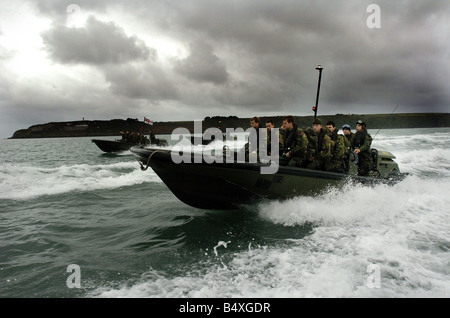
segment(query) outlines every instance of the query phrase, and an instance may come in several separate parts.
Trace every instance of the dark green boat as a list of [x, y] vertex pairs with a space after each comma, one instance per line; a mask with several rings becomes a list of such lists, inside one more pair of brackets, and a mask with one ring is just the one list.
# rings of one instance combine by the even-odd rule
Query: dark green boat
[[150, 166], [180, 201], [194, 207], [204, 209], [215, 209], [222, 210], [239, 208], [240, 205], [252, 203], [262, 199], [286, 199], [298, 196], [309, 196], [318, 194], [332, 187], [339, 187], [348, 182], [359, 182], [364, 184], [383, 183], [391, 184], [400, 181], [404, 176], [400, 171], [393, 155], [389, 152], [372, 150], [376, 164], [368, 177], [357, 176], [356, 167], [353, 163], [349, 173], [337, 173], [285, 166], [281, 162], [277, 172], [273, 174], [261, 174], [261, 168], [270, 164], [258, 163], [241, 163], [237, 162], [229, 163], [206, 163], [201, 154], [191, 154], [191, 163], [182, 162], [177, 164], [172, 159], [171, 150], [166, 150], [138, 147], [131, 147], [131, 151], [137, 158], [144, 171]]
[[[139, 143], [123, 141], [124, 140], [108, 140], [96, 139], [92, 139], [92, 142], [96, 144], [102, 151], [109, 153], [113, 153], [126, 151], [135, 146], [140, 146], [140, 144]], [[167, 146], [168, 144], [166, 140], [164, 139], [157, 139], [157, 142], [156, 142], [151, 145], [162, 146]], [[150, 145], [150, 141], [148, 144]]]

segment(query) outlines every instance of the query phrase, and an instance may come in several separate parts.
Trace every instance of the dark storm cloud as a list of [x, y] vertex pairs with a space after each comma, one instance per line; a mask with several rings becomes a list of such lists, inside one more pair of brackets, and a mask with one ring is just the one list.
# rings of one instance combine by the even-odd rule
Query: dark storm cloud
[[[155, 120], [200, 118], [213, 115], [235, 115], [241, 117], [263, 113], [309, 115], [315, 102], [318, 74], [315, 68], [319, 63], [324, 67], [318, 113], [389, 113], [399, 103], [398, 112], [436, 111], [449, 112], [450, 88], [448, 78], [450, 71], [450, 2], [446, 0], [423, 1], [403, 0], [314, 1], [272, 0], [221, 1], [217, 0], [163, 1], [112, 0], [108, 1], [67, 1], [33, 0], [37, 13], [52, 21], [52, 27], [42, 34], [42, 39], [51, 59], [67, 69], [82, 64], [104, 76], [105, 83], [97, 85], [97, 91], [87, 95], [81, 107], [108, 118], [121, 112], [121, 106], [137, 112], [155, 111], [160, 117]], [[66, 28], [68, 6], [75, 2], [84, 14], [92, 16], [83, 28]], [[64, 96], [55, 96], [56, 92], [50, 91], [37, 95], [35, 112], [39, 114], [39, 107], [64, 103]], [[381, 29], [370, 29], [367, 25], [367, 6], [374, 2], [381, 8]], [[14, 106], [19, 103], [16, 91], [19, 83], [9, 81], [8, 89], [0, 89], [3, 100]], [[164, 52], [164, 48], [150, 42], [151, 34], [160, 36], [169, 43], [172, 39], [182, 54]], [[12, 51], [6, 45], [3, 51], [0, 46], [0, 57]], [[79, 110], [74, 105], [69, 111]], [[110, 102], [116, 99], [122, 103]]]
[[[283, 3], [270, 1], [259, 2], [247, 1], [232, 4], [200, 1], [179, 4], [176, 11], [170, 18], [172, 31], [176, 30], [188, 37], [202, 38], [222, 50], [222, 58], [226, 64], [231, 79], [240, 79], [226, 89], [212, 92], [221, 102], [239, 105], [263, 105], [270, 104], [274, 107], [287, 104], [296, 107], [301, 104], [308, 110], [314, 103], [317, 74], [313, 68], [318, 64], [325, 66], [321, 99], [326, 104], [329, 112], [339, 112], [344, 103], [361, 105], [354, 112], [374, 111], [364, 105], [381, 104], [380, 111], [386, 111], [394, 103], [400, 103], [406, 106], [423, 106], [424, 112], [433, 107], [437, 111], [448, 105], [448, 85], [443, 75], [449, 70], [448, 45], [442, 30], [449, 18], [449, 3], [444, 1], [424, 2], [380, 2], [382, 27], [378, 29], [368, 29], [366, 22], [369, 15], [366, 10], [370, 2], [334, 2], [288, 1]], [[234, 60], [239, 60], [239, 68], [233, 68]]]
[[99, 21], [94, 17], [90, 16], [87, 21], [85, 27], [81, 28], [66, 27], [59, 25], [50, 30], [43, 33], [42, 36], [44, 42], [51, 54], [53, 59], [62, 63], [72, 63], [99, 64], [113, 63], [118, 64], [136, 60], [145, 60], [157, 53], [154, 50], [147, 47], [144, 42], [135, 36], [127, 36], [122, 28], [111, 22], [107, 23]]
[[224, 84], [228, 79], [229, 74], [226, 69], [225, 63], [218, 58], [214, 53], [212, 48], [209, 44], [199, 41], [190, 44], [190, 55], [185, 59], [176, 63], [175, 70], [187, 77], [195, 81], [202, 82], [210, 82], [216, 84]]
[[[448, 46], [439, 33], [426, 33], [435, 28], [442, 28], [442, 21], [448, 18], [449, 4], [445, 1], [422, 2], [406, 1], [392, 2], [380, 0], [382, 29], [368, 29], [366, 22], [369, 15], [366, 10], [371, 1], [345, 2], [315, 1], [254, 1], [230, 2], [205, 0], [181, 2], [168, 0], [164, 2], [119, 1], [88, 3], [80, 2], [81, 9], [105, 11], [109, 5], [133, 14], [143, 23], [184, 44], [190, 53], [184, 60], [173, 60], [172, 69], [161, 69], [151, 60], [146, 67], [155, 74], [163, 74], [160, 86], [152, 76], [131, 68], [129, 73], [124, 71], [129, 65], [115, 70], [111, 68], [104, 71], [114, 93], [153, 101], [171, 99], [202, 109], [210, 103], [223, 104], [224, 110], [229, 106], [241, 106], [254, 107], [255, 111], [283, 108], [308, 111], [315, 101], [317, 73], [314, 69], [318, 63], [324, 66], [321, 100], [330, 112], [339, 112], [346, 105], [359, 105], [357, 112], [364, 112], [363, 104], [391, 105], [395, 103], [441, 108], [448, 100], [447, 87], [435, 65], [448, 70]], [[41, 0], [40, 9], [50, 14], [61, 15], [68, 3], [56, 4]], [[62, 42], [58, 57], [64, 61], [64, 51], [71, 55], [73, 50], [64, 50], [72, 44]], [[145, 46], [135, 45], [137, 55], [129, 58], [145, 55]], [[93, 52], [87, 56], [82, 55], [81, 61], [96, 60]], [[105, 54], [106, 60], [113, 60], [107, 55], [124, 56], [108, 50]]]
[[111, 89], [114, 94], [125, 96], [134, 99], [146, 99], [152, 102], [158, 102], [164, 100], [173, 100], [178, 98], [178, 89], [157, 64], [149, 64], [136, 66], [127, 64], [129, 65], [113, 66], [106, 66], [102, 68], [104, 74], [106, 79], [110, 84]]

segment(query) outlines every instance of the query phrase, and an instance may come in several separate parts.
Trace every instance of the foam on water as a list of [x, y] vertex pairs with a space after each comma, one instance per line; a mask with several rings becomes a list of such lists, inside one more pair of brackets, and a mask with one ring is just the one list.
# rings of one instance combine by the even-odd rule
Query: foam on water
[[[450, 243], [449, 211], [450, 165], [449, 134], [437, 132], [425, 135], [420, 134], [395, 136], [384, 136], [380, 134], [374, 142], [374, 148], [392, 151], [397, 158], [401, 171], [411, 173], [406, 179], [394, 186], [380, 185], [369, 187], [349, 183], [341, 189], [331, 189], [317, 197], [299, 197], [291, 200], [266, 202], [257, 206], [259, 217], [271, 223], [295, 229], [307, 223], [314, 224], [314, 232], [301, 239], [287, 239], [280, 243], [266, 246], [251, 246], [252, 242], [248, 242], [248, 249], [236, 252], [226, 249], [214, 249], [218, 254], [205, 254], [203, 259], [194, 266], [186, 269], [185, 274], [174, 277], [151, 269], [137, 282], [125, 282], [122, 287], [102, 287], [95, 290], [91, 295], [105, 297], [351, 297], [450, 297], [449, 261]], [[373, 266], [379, 269], [379, 289], [369, 284]], [[235, 244], [232, 237], [223, 237], [220, 242], [212, 242], [211, 249], [225, 241], [230, 248]]]
[[[210, 239], [210, 235], [200, 236], [203, 242], [197, 246], [197, 236], [191, 233], [202, 232], [204, 223], [191, 221], [202, 219], [202, 212], [190, 208], [180, 212], [181, 203], [168, 202], [169, 211], [158, 205], [157, 210], [167, 218], [190, 216], [188, 230], [177, 227], [176, 222], [152, 223], [151, 227], [144, 227], [142, 237], [136, 238], [127, 231], [120, 238], [121, 244], [133, 246], [136, 239], [149, 243], [154, 232], [165, 234], [164, 239], [176, 239], [181, 249], [162, 251], [164, 260], [173, 261], [170, 268], [155, 262], [154, 269], [148, 265], [148, 258], [141, 255], [161, 256], [156, 250], [149, 254], [128, 248], [128, 252], [144, 261], [141, 277], [132, 276], [109, 279], [90, 278], [88, 274], [83, 274], [83, 288], [87, 288], [84, 296], [111, 297], [320, 297], [450, 297], [449, 258], [450, 247], [449, 206], [450, 171], [449, 132], [418, 134], [413, 132], [391, 131], [386, 136], [382, 130], [374, 141], [373, 147], [394, 153], [402, 171], [412, 174], [395, 186], [379, 185], [369, 187], [348, 183], [341, 189], [332, 188], [316, 197], [299, 197], [290, 200], [265, 202], [251, 207], [256, 224], [244, 223], [239, 229], [249, 229], [249, 235], [236, 237], [225, 226]], [[70, 164], [84, 161], [59, 162], [55, 167], [40, 167], [27, 163], [17, 164], [12, 160], [0, 165], [0, 199], [25, 200], [29, 198], [68, 192], [115, 188], [145, 183], [161, 183], [152, 169], [142, 172], [136, 162], [124, 162], [104, 164]], [[379, 268], [380, 289], [367, 284], [372, 275], [371, 266]], [[262, 234], [259, 242], [252, 239], [253, 233], [261, 234], [259, 226], [275, 233], [268, 239]], [[133, 265], [121, 255], [113, 261], [120, 263], [114, 270]], [[214, 148], [221, 149], [222, 143], [216, 140]], [[80, 246], [80, 251], [93, 245], [89, 239], [89, 245]], [[32, 240], [42, 234], [35, 232]], [[59, 273], [56, 286], [61, 284]], [[25, 292], [30, 287], [21, 285]], [[23, 257], [30, 258], [28, 250]], [[171, 237], [173, 231], [177, 237]]]
[[0, 199], [11, 199], [20, 200], [47, 195], [52, 195], [76, 191], [86, 191], [102, 189], [111, 189], [138, 184], [146, 182], [161, 182], [158, 176], [150, 169], [143, 173], [135, 162], [119, 162], [119, 163], [99, 165], [78, 164], [72, 165], [64, 165], [52, 168], [45, 168], [26, 165], [8, 164], [2, 164], [0, 167]]
[[401, 136], [384, 135], [381, 133], [375, 138], [372, 145], [375, 149], [391, 151], [396, 156], [396, 161], [399, 165], [401, 171], [421, 176], [446, 177], [450, 176], [450, 149], [450, 134], [442, 132], [434, 132], [436, 133], [425, 134], [399, 135]]
[[[198, 263], [196, 267], [187, 269], [184, 276], [170, 277], [163, 273], [151, 270], [143, 276], [142, 280], [116, 288], [100, 288], [93, 292], [95, 296], [108, 297], [337, 297], [450, 297], [450, 283], [448, 273], [448, 253], [450, 248], [448, 218], [448, 208], [450, 201], [448, 194], [449, 180], [421, 180], [416, 177], [410, 177], [394, 187], [382, 185], [367, 187], [349, 184], [342, 191], [332, 190], [316, 198], [301, 197], [283, 202], [276, 201], [259, 206], [260, 216], [268, 221], [288, 227], [300, 226], [306, 222], [315, 223], [314, 232], [303, 239], [288, 239], [282, 244], [254, 247], [237, 252], [229, 252], [225, 249], [204, 256], [204, 260]], [[368, 284], [370, 265], [378, 266], [380, 275], [380, 288], [371, 288]], [[210, 248], [215, 248], [225, 242], [231, 247], [234, 240], [225, 237]]]

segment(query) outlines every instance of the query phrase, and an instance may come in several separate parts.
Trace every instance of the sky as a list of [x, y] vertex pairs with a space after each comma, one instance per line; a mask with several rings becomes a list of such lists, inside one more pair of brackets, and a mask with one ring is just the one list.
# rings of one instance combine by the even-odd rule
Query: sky
[[319, 72], [315, 69], [319, 65], [323, 66], [318, 114], [389, 114], [398, 106], [395, 113], [426, 112], [450, 112], [450, 0], [369, 0], [295, 0], [160, 0], [156, 1], [116, 0], [57, 0], [30, 0], [12, 1], [0, 0], [0, 138], [10, 138], [15, 131], [33, 125], [57, 121], [122, 119], [147, 117], [154, 121], [196, 120], [209, 116], [310, 116], [316, 101]]

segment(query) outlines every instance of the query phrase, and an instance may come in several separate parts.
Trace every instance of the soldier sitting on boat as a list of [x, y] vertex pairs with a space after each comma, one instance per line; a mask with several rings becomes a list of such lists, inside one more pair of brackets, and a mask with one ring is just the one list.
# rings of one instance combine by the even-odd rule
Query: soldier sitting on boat
[[366, 176], [368, 175], [372, 165], [372, 158], [370, 152], [371, 145], [372, 141], [372, 138], [368, 132], [367, 133], [366, 123], [359, 119], [356, 124], [356, 132], [354, 137], [352, 141], [351, 147], [357, 157], [358, 171], [358, 176]]
[[249, 161], [250, 157], [251, 154], [255, 155], [258, 161], [259, 159], [259, 140], [260, 136], [259, 135], [260, 121], [259, 117], [255, 116], [250, 119], [250, 125], [253, 130], [251, 130], [248, 138], [248, 142], [240, 149], [240, 153], [244, 152], [245, 157], [245, 161]]
[[351, 143], [354, 137], [354, 133], [351, 132], [351, 126], [349, 124], [345, 124], [342, 126], [342, 130], [344, 135], [351, 145]]
[[126, 142], [138, 144], [142, 144], [144, 145], [149, 143], [149, 139], [142, 134], [133, 132], [126, 131], [125, 133], [121, 131], [122, 137], [121, 141]]
[[331, 138], [334, 143], [332, 151], [332, 155], [331, 160], [327, 161], [324, 167], [325, 171], [342, 172], [347, 171], [346, 162], [346, 158], [347, 148], [349, 145], [348, 140], [342, 134], [338, 134], [338, 130], [336, 128], [334, 121], [328, 121], [326, 125], [327, 129], [331, 132]]
[[313, 129], [317, 136], [317, 149], [316, 153], [312, 159], [312, 160], [307, 166], [308, 169], [320, 170], [324, 170], [326, 165], [331, 161], [334, 143], [331, 138], [332, 133], [326, 128], [323, 128], [321, 119], [316, 118], [313, 122]]
[[129, 139], [129, 135], [130, 135], [129, 131], [123, 132], [122, 130], [121, 132], [122, 137], [121, 141], [125, 142]]
[[351, 127], [349, 124], [345, 124], [342, 126], [342, 130], [345, 138], [346, 153], [345, 164], [346, 165], [345, 172], [349, 173], [348, 172], [350, 168], [350, 160], [352, 152], [351, 148], [351, 144], [354, 137], [354, 135], [351, 131]]
[[[267, 153], [270, 157], [272, 155], [271, 142], [272, 135], [272, 131], [275, 127], [273, 120], [270, 119], [266, 121], [267, 137]], [[280, 130], [278, 141], [280, 155], [283, 151], [283, 135]]]
[[285, 131], [283, 138], [283, 145], [284, 149], [283, 153], [285, 157], [289, 160], [288, 163], [289, 166], [298, 167], [302, 167], [306, 165], [307, 153], [308, 139], [305, 133], [294, 122], [293, 116], [289, 115], [284, 118], [283, 123], [283, 127]]

